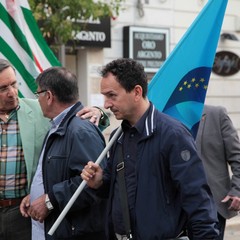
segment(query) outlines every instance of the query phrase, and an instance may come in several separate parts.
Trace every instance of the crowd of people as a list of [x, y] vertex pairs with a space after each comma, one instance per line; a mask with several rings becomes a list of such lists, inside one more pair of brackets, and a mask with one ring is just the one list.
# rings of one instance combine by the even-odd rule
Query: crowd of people
[[[121, 132], [100, 165], [94, 162], [103, 150], [106, 144], [102, 132], [109, 124], [109, 119], [102, 109], [95, 107], [84, 107], [79, 100], [79, 96], [76, 76], [64, 67], [54, 67], [44, 70], [36, 79], [37, 87], [36, 100], [18, 97], [18, 88], [15, 70], [7, 60], [0, 59], [0, 122], [1, 126], [0, 195], [0, 239], [7, 240], [56, 240], [61, 239], [80, 240], [114, 240], [118, 239], [151, 240], [183, 239], [204, 240], [210, 239], [223, 240], [226, 220], [237, 215], [240, 208], [240, 143], [237, 132], [232, 123], [225, 108], [205, 105], [197, 136], [195, 140], [183, 124], [158, 110], [147, 98], [148, 83], [146, 74], [142, 65], [133, 59], [121, 58], [112, 61], [102, 68], [100, 89], [104, 99], [104, 109], [110, 109], [116, 119], [121, 120]], [[86, 186], [52, 236], [48, 232], [82, 181], [86, 180]], [[115, 129], [110, 137], [116, 133]]]

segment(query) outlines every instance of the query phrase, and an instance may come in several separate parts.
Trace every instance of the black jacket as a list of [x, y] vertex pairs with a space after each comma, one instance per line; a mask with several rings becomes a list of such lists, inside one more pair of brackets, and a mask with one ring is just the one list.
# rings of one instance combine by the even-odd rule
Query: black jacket
[[106, 202], [97, 198], [93, 190], [86, 187], [84, 191], [80, 195], [64, 219], [54, 233], [53, 238], [47, 234], [50, 229], [82, 181], [80, 174], [84, 166], [91, 160], [95, 161], [103, 150], [105, 146], [104, 138], [98, 128], [87, 120], [83, 120], [75, 116], [78, 111], [84, 106], [79, 102], [75, 104], [64, 118], [57, 131], [48, 138], [43, 159], [43, 179], [45, 191], [49, 196], [51, 202], [54, 208], [45, 220], [45, 229], [46, 239], [76, 239], [76, 236], [80, 236], [85, 234], [104, 231], [104, 223]]
[[[198, 240], [215, 239], [218, 235], [218, 231], [216, 227], [217, 218], [216, 209], [205, 175], [202, 163], [196, 152], [196, 148], [192, 137], [186, 128], [179, 122], [155, 109], [154, 105], [151, 104], [148, 114], [145, 120], [145, 127], [137, 144], [137, 155], [135, 172], [136, 178], [134, 220], [132, 224], [132, 229], [134, 240], [159, 240], [176, 238], [184, 227], [188, 225], [190, 233], [190, 239]], [[111, 201], [113, 197], [117, 161], [115, 152], [116, 142], [111, 149], [110, 154], [110, 159], [104, 175], [104, 183], [98, 191], [98, 194], [104, 196], [109, 192], [109, 196], [110, 202], [108, 210], [108, 239], [112, 240], [114, 235], [112, 227], [111, 216]], [[124, 131], [117, 141], [117, 143], [121, 143], [124, 136]]]

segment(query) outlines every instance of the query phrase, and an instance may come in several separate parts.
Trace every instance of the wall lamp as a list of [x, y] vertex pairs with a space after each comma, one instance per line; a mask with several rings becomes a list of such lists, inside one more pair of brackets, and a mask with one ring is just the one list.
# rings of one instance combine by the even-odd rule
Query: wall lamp
[[221, 40], [224, 40], [222, 41], [227, 40], [239, 41], [239, 40], [236, 35], [235, 35], [231, 33], [222, 33], [220, 36]]

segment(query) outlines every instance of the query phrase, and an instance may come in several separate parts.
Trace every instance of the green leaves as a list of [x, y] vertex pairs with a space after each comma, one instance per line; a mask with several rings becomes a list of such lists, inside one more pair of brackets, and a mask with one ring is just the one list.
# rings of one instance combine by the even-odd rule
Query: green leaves
[[59, 46], [66, 43], [69, 40], [73, 40], [75, 35], [85, 26], [75, 23], [80, 20], [84, 22], [85, 21], [91, 19], [93, 20], [109, 16], [110, 17], [117, 17], [122, 9], [123, 9], [122, 4], [125, 0], [112, 0], [106, 1], [87, 0], [60, 0], [29, 0], [30, 7], [44, 37], [50, 46]]

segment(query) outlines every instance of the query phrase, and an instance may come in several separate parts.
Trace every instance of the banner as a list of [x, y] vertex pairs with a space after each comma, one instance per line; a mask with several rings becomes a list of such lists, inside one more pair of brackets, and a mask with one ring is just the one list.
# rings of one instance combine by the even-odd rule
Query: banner
[[0, 57], [9, 60], [16, 70], [18, 85], [19, 83], [19, 96], [22, 97], [34, 98], [34, 93], [37, 87], [35, 81], [36, 78], [43, 70], [52, 66], [60, 66], [60, 62], [56, 58], [44, 39], [32, 14], [27, 0], [0, 0]]
[[192, 24], [159, 70], [155, 75], [149, 85], [148, 97], [155, 105], [159, 110], [179, 120], [186, 125], [194, 137], [196, 136], [199, 122], [201, 118], [203, 108], [209, 80], [220, 35], [223, 20], [227, 4], [227, 0], [209, 0], [203, 9]]

